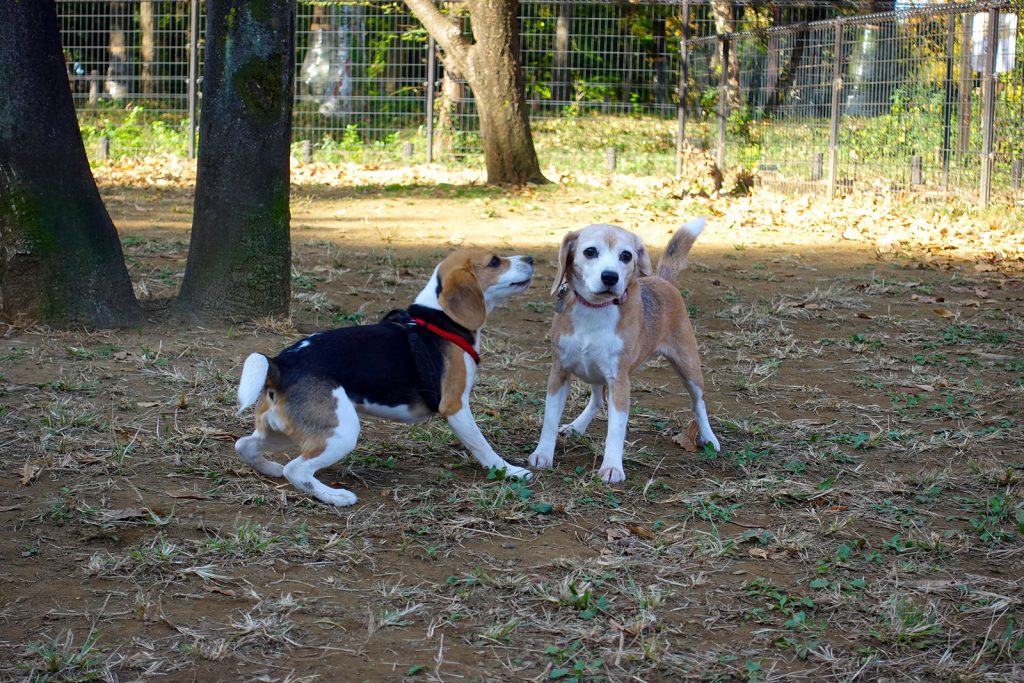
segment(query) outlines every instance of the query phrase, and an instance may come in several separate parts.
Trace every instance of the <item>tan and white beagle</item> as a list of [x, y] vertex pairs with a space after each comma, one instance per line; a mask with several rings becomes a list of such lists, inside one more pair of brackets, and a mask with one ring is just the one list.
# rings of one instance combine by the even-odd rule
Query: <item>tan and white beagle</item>
[[[607, 433], [600, 477], [611, 484], [625, 480], [622, 459], [630, 401], [630, 375], [654, 353], [662, 354], [682, 379], [692, 399], [701, 443], [711, 443], [717, 452], [721, 447], [711, 428], [703, 398], [703, 379], [694, 331], [675, 281], [706, 220], [698, 217], [682, 226], [671, 238], [658, 264], [657, 275], [652, 275], [651, 261], [640, 237], [617, 226], [598, 223], [566, 234], [560, 249], [558, 271], [552, 293], [558, 295], [552, 327], [553, 362], [548, 381], [543, 426], [538, 445], [528, 461], [536, 468], [552, 467], [557, 434], [583, 433], [603, 406], [604, 389], [608, 390], [609, 400]], [[588, 405], [574, 421], [558, 428], [573, 374], [589, 384], [592, 391]]]
[[[457, 437], [483, 467], [504, 470], [507, 477], [530, 478], [529, 470], [509, 464], [495, 452], [481, 432], [471, 412], [468, 399], [476, 378], [481, 329], [489, 312], [512, 295], [527, 290], [533, 273], [533, 258], [528, 256], [503, 257], [482, 249], [464, 249], [451, 254], [437, 266], [427, 284], [408, 309], [392, 311], [381, 322], [315, 333], [291, 345], [272, 358], [256, 352], [246, 358], [238, 389], [239, 413], [256, 403], [255, 432], [236, 441], [236, 449], [247, 463], [266, 476], [286, 478], [297, 488], [335, 506], [353, 505], [357, 498], [351, 491], [326, 486], [313, 475], [319, 470], [339, 462], [354, 449], [360, 430], [359, 413], [406, 422], [418, 422], [438, 413], [445, 417]], [[285, 465], [266, 459], [263, 454], [286, 450], [296, 446], [300, 454]]]

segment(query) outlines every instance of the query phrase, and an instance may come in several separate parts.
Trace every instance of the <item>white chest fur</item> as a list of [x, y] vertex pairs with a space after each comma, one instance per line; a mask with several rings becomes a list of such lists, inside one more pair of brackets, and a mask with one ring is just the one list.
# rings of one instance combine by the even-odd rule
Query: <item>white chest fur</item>
[[570, 312], [573, 325], [573, 333], [561, 336], [557, 341], [557, 348], [561, 364], [581, 379], [591, 384], [608, 384], [615, 378], [618, 370], [619, 358], [623, 345], [621, 338], [616, 334], [616, 328], [619, 318], [619, 311], [616, 305], [598, 309], [575, 305]]

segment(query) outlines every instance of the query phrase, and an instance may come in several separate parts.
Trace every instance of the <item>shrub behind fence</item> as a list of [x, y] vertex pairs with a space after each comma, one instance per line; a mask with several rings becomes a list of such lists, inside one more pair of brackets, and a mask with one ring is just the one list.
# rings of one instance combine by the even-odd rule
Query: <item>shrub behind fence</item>
[[[550, 173], [614, 170], [642, 174], [687, 173], [682, 147], [704, 148], [724, 168], [740, 166], [754, 170], [762, 182], [784, 188], [833, 194], [853, 190], [954, 195], [986, 201], [1013, 201], [1021, 198], [1022, 125], [1024, 121], [1024, 54], [1015, 54], [1024, 30], [1021, 5], [1007, 1], [927, 6], [882, 14], [835, 17], [836, 3], [805, 1], [765, 3], [732, 2], [735, 33], [717, 35], [708, 2], [651, 1], [628, 3], [594, 0], [548, 2], [521, 0], [522, 48], [532, 125], [542, 165]], [[355, 0], [330, 4], [300, 2], [297, 24], [297, 73], [293, 129], [296, 157], [367, 163], [434, 163], [482, 165], [473, 98], [465, 83], [445, 77], [432, 40], [401, 3]], [[204, 4], [198, 0], [58, 0], [69, 77], [83, 132], [92, 157], [194, 153], [197, 112], [201, 108]]]

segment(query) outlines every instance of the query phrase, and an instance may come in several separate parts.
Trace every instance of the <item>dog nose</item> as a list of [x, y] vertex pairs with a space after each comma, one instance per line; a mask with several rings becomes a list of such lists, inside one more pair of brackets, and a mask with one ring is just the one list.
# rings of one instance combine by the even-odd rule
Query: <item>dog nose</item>
[[601, 281], [607, 286], [611, 286], [616, 284], [619, 280], [619, 276], [615, 271], [605, 271], [601, 272]]
[[524, 260], [527, 264], [532, 265], [534, 264], [534, 259], [533, 257], [528, 255], [524, 257]]

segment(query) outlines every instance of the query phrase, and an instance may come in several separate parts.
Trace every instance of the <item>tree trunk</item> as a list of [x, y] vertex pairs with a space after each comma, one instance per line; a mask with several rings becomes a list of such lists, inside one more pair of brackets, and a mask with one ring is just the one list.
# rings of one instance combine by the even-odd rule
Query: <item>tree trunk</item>
[[91, 173], [75, 115], [62, 52], [55, 1], [33, 0], [29, 2], [0, 2], [0, 26], [4, 27], [4, 39], [0, 41], [0, 91], [7, 94], [0, 99], [0, 317], [9, 321], [39, 320], [51, 324], [102, 327], [132, 326], [142, 323], [142, 315], [132, 289], [118, 235], [103, 204]]
[[442, 77], [441, 90], [435, 106], [436, 112], [436, 120], [433, 145], [433, 155], [437, 158], [442, 158], [456, 153], [459, 125], [459, 116], [461, 112], [461, 102], [464, 90], [462, 80], [462, 75], [454, 71], [449, 64], [445, 69]]
[[108, 59], [109, 61], [104, 88], [106, 92], [111, 98], [118, 100], [132, 96], [130, 82], [131, 71], [127, 29], [131, 19], [131, 5], [125, 0], [110, 0], [109, 5]]
[[[729, 52], [728, 65], [723, 66], [719, 64], [719, 68], [727, 68], [727, 90], [726, 95], [730, 110], [741, 104], [739, 78], [740, 74], [739, 53], [738, 46], [732, 45]], [[729, 0], [711, 0], [711, 6], [717, 34], [735, 33], [735, 23], [733, 17], [733, 5]], [[720, 62], [720, 57], [715, 57], [716, 61]]]
[[457, 22], [441, 13], [431, 0], [405, 0], [406, 4], [444, 50], [443, 61], [464, 75], [472, 90], [479, 115], [487, 172], [487, 182], [493, 184], [547, 183], [540, 170], [532, 138], [525, 95], [525, 79], [519, 52], [518, 0], [467, 0], [474, 40], [471, 44], [463, 35]]
[[656, 104], [664, 104], [668, 102], [668, 79], [666, 69], [666, 20], [662, 17], [655, 17], [652, 26], [653, 30], [652, 53], [651, 57], [654, 80], [654, 95]]
[[140, 46], [140, 88], [142, 93], [146, 95], [156, 94], [156, 78], [159, 74], [155, 73], [156, 65], [155, 16], [155, 0], [142, 0], [139, 4]]
[[238, 319], [287, 315], [290, 296], [289, 172], [294, 57], [295, 0], [269, 0], [257, 3], [240, 0], [226, 0], [208, 4], [206, 54], [193, 226], [186, 270], [178, 301], [180, 310], [199, 319]]
[[556, 21], [555, 48], [553, 63], [552, 82], [551, 87], [552, 99], [557, 105], [562, 106], [571, 104], [575, 97], [573, 79], [573, 74], [570, 64], [572, 28], [575, 4], [575, 0], [561, 0], [558, 4], [558, 15]]

